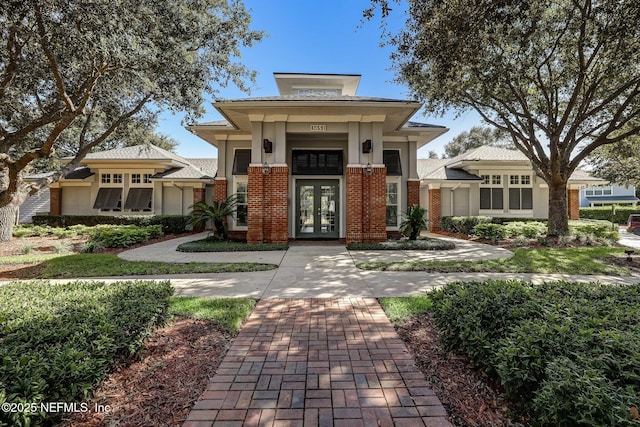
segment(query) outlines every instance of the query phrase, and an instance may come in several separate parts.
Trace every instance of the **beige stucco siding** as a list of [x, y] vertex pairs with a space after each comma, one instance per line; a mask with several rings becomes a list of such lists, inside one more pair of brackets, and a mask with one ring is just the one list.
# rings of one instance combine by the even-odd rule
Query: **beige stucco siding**
[[92, 199], [92, 194], [91, 187], [87, 186], [79, 187], [66, 186], [62, 188], [62, 196], [61, 211], [62, 215], [92, 215], [96, 214], [97, 210], [93, 210], [92, 208], [95, 196]]

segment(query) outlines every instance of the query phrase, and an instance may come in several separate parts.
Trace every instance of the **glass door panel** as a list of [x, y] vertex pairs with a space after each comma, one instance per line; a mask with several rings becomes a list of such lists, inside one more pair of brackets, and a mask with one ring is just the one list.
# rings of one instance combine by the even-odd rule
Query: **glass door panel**
[[296, 185], [297, 211], [297, 216], [298, 220], [297, 224], [296, 237], [301, 238], [339, 238], [339, 180], [299, 180]]

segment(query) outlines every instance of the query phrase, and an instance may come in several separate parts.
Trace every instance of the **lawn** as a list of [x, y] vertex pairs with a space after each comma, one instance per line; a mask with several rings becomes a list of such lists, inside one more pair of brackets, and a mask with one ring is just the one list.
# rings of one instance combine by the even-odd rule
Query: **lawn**
[[256, 302], [255, 300], [246, 298], [216, 298], [194, 297], [173, 297], [170, 302], [169, 313], [175, 316], [187, 317], [193, 319], [199, 319], [212, 320], [218, 323], [225, 329], [233, 333], [237, 333], [245, 319], [249, 316]]
[[244, 242], [223, 241], [212, 238], [207, 238], [200, 240], [187, 242], [180, 244], [177, 248], [178, 251], [183, 252], [227, 252], [250, 251], [280, 251], [289, 249], [287, 244], [270, 243], [252, 244], [250, 245]]
[[629, 269], [605, 262], [603, 258], [624, 256], [624, 248], [600, 246], [600, 247], [558, 248], [521, 248], [513, 250], [515, 256], [505, 259], [474, 261], [421, 261], [399, 262], [366, 262], [358, 264], [358, 268], [366, 270], [391, 271], [421, 271], [442, 273], [457, 272], [491, 272], [514, 273], [548, 273], [581, 274], [630, 275]]

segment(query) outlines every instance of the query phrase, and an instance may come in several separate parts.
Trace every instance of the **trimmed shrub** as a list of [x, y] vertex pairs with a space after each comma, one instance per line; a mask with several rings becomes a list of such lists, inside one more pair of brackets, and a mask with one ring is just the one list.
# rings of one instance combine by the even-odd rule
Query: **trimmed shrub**
[[617, 228], [613, 231], [610, 222], [603, 223], [593, 222], [570, 222], [569, 227], [572, 235], [578, 236], [582, 235], [587, 236], [592, 236], [615, 241], [619, 241], [619, 235]]
[[625, 224], [627, 221], [630, 214], [640, 214], [640, 207], [622, 206], [615, 206], [615, 214], [612, 215], [612, 207], [587, 207], [579, 209], [580, 219], [587, 219], [611, 221], [618, 224]]
[[135, 225], [139, 226], [160, 225], [164, 233], [169, 234], [174, 234], [186, 232], [188, 216], [178, 215], [127, 215], [111, 216], [93, 215], [85, 216], [51, 215], [37, 215], [33, 217], [33, 225], [48, 225], [54, 227], [67, 227], [80, 224], [87, 226], [94, 226], [103, 224], [116, 225]]
[[470, 235], [474, 227], [479, 224], [491, 223], [492, 218], [487, 216], [447, 216], [441, 218], [441, 229], [445, 231], [465, 234]]
[[432, 295], [434, 319], [443, 336], [447, 349], [466, 352], [474, 363], [484, 366], [490, 374], [497, 376], [507, 396], [521, 405], [521, 409], [531, 415], [532, 425], [616, 425], [625, 426], [637, 425], [633, 418], [634, 409], [638, 409], [640, 391], [640, 285], [613, 286], [596, 283], [575, 283], [559, 282], [533, 286], [528, 283], [516, 282], [489, 281], [481, 283], [458, 283], [447, 285]]
[[495, 242], [505, 239], [506, 235], [506, 230], [504, 226], [499, 224], [478, 224], [472, 229], [472, 234], [480, 238], [494, 241]]
[[[77, 402], [90, 395], [93, 385], [100, 382], [119, 357], [128, 357], [140, 349], [143, 340], [154, 326], [163, 323], [166, 317], [172, 288], [169, 282], [121, 282], [110, 284], [91, 282], [78, 282], [67, 284], [58, 284], [43, 281], [27, 283], [14, 283], [0, 286], [0, 340], [0, 403], [29, 405], [44, 402]], [[50, 424], [47, 414], [40, 412], [38, 407], [37, 412], [0, 412], [0, 425], [24, 426]]]
[[150, 239], [162, 237], [163, 233], [160, 225], [153, 225], [145, 227], [140, 227], [132, 225], [124, 226], [96, 226], [91, 232], [91, 237], [89, 243], [89, 247], [118, 248], [122, 248], [131, 246], [140, 243], [144, 243]]
[[506, 237], [523, 236], [528, 239], [534, 239], [538, 237], [546, 234], [547, 230], [547, 225], [544, 223], [536, 221], [527, 222], [517, 221], [512, 222], [504, 223], [505, 233]]

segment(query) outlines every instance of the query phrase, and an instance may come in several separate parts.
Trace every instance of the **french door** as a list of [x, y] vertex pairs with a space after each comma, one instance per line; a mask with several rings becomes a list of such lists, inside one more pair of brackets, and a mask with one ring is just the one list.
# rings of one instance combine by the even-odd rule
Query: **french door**
[[339, 180], [296, 180], [296, 238], [339, 238]]

